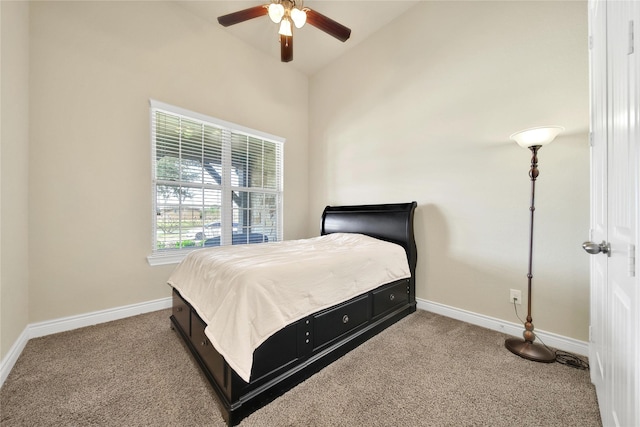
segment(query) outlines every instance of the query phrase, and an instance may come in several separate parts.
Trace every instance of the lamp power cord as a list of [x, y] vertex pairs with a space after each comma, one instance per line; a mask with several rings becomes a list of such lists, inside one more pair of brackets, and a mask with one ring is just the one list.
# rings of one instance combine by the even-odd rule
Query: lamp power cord
[[[533, 330], [534, 337], [540, 341], [548, 350], [555, 354], [555, 361], [558, 363], [578, 369], [583, 370], [589, 370], [589, 363], [583, 359], [571, 353], [560, 350], [550, 349], [539, 336]], [[522, 324], [526, 324], [520, 317], [517, 310], [516, 299], [513, 300], [514, 309], [516, 316]]]

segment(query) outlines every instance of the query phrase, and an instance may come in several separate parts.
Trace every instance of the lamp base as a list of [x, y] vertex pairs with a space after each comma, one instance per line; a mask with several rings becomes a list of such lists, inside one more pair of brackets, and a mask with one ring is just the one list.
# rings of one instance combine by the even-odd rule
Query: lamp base
[[517, 355], [526, 359], [533, 361], [545, 363], [550, 363], [555, 362], [556, 358], [555, 354], [545, 346], [518, 338], [508, 338], [505, 342], [505, 346], [508, 350]]

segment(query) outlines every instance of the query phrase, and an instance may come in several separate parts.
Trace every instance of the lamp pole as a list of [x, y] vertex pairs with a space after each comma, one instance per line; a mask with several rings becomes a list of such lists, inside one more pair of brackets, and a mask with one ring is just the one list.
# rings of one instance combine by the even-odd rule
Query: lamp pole
[[534, 223], [535, 201], [535, 186], [536, 180], [539, 175], [537, 154], [542, 145], [532, 145], [528, 147], [532, 151], [531, 165], [529, 173], [531, 181], [530, 225], [529, 230], [529, 239], [528, 280], [528, 289], [527, 314], [526, 321], [524, 325], [523, 339], [515, 338], [508, 338], [505, 342], [505, 347], [513, 353], [529, 360], [546, 363], [550, 363], [555, 361], [555, 353], [546, 347], [534, 342], [535, 336], [531, 313], [532, 301], [532, 285], [533, 239]]

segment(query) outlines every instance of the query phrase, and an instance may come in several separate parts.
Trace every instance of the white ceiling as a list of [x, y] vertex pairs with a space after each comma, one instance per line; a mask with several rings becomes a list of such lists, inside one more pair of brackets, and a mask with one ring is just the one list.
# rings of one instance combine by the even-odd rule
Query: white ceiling
[[[352, 30], [350, 39], [343, 43], [313, 26], [307, 25], [300, 29], [294, 29], [293, 43], [293, 61], [287, 64], [310, 76], [355, 46], [413, 6], [420, 0], [307, 0], [302, 4], [344, 25]], [[275, 58], [280, 59], [280, 51], [278, 31], [278, 25], [273, 23], [266, 15], [228, 27], [222, 27], [217, 21], [216, 17], [262, 4], [268, 4], [269, 0], [241, 1], [217, 1], [177, 1], [178, 4], [247, 43], [257, 49]]]

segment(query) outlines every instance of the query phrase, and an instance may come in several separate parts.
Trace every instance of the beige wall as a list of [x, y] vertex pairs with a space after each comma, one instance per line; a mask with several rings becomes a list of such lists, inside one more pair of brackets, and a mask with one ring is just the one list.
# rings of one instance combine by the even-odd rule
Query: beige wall
[[165, 282], [173, 266], [151, 267], [146, 262], [151, 240], [151, 202], [148, 98], [155, 99], [285, 137], [285, 239], [317, 235], [320, 213], [325, 204], [418, 201], [416, 225], [419, 248], [418, 298], [517, 322], [507, 301], [510, 287], [525, 291], [529, 192], [529, 152], [507, 140], [511, 132], [541, 124], [561, 124], [568, 130], [541, 152], [537, 199], [534, 320], [537, 328], [584, 340], [588, 337], [588, 261], [578, 245], [588, 236], [588, 152], [587, 19], [585, 2], [428, 2], [422, 3], [309, 80], [289, 67], [247, 46], [215, 26], [168, 2], [60, 2], [2, 3], [2, 131], [0, 285], [2, 333], [0, 357], [4, 356], [26, 324], [162, 298], [170, 294]]
[[27, 3], [1, 1], [0, 6], [1, 51], [0, 122], [0, 330], [0, 360], [4, 359], [9, 350], [28, 324], [28, 169], [28, 117], [29, 109], [28, 98], [29, 88], [28, 84], [29, 62], [28, 52], [29, 34], [29, 12]]
[[166, 280], [174, 266], [149, 266], [146, 259], [151, 247], [151, 210], [149, 98], [285, 137], [285, 238], [302, 237], [308, 228], [307, 165], [308, 97], [307, 78], [271, 57], [267, 57], [228, 35], [216, 24], [201, 19], [172, 2], [35, 2], [31, 4], [30, 155], [29, 159], [30, 323], [163, 298], [171, 295]]
[[[567, 129], [554, 143], [540, 151], [540, 176], [537, 182], [535, 240], [533, 318], [536, 328], [581, 340], [588, 340], [588, 260], [579, 245], [589, 236], [589, 192], [587, 4], [581, 1], [553, 2], [448, 2], [424, 1], [310, 79], [310, 214], [320, 211], [325, 204], [417, 201], [416, 228], [418, 245], [417, 298], [517, 323], [509, 297], [510, 288], [526, 291], [530, 183], [528, 175], [531, 153], [509, 140], [509, 135], [521, 129], [547, 124], [562, 125]], [[519, 307], [521, 318], [526, 316], [526, 302]]]

